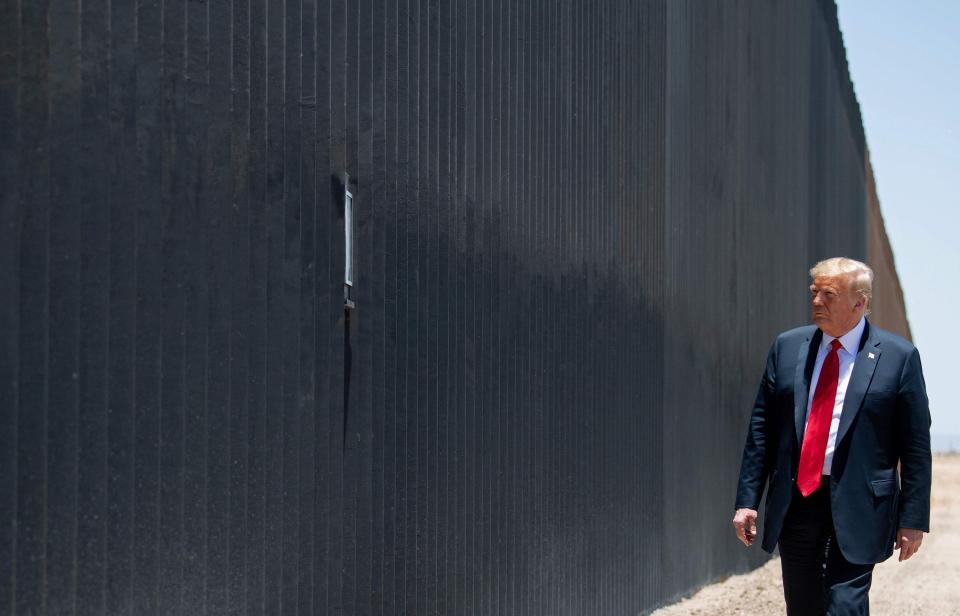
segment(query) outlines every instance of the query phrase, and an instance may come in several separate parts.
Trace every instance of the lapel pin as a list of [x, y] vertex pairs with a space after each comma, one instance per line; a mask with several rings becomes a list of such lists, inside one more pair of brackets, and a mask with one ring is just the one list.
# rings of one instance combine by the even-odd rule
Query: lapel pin
[[868, 353], [868, 358], [871, 359], [875, 359], [875, 354], [871, 352]]

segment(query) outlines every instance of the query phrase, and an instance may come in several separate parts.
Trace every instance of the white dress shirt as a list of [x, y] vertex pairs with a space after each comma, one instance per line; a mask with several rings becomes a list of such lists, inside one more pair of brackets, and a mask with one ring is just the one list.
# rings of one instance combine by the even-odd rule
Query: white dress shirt
[[[854, 328], [839, 338], [842, 348], [838, 349], [839, 369], [839, 376], [823, 466], [822, 474], [827, 475], [831, 474], [832, 461], [840, 419], [842, 412], [845, 395], [865, 327], [865, 318], [862, 317]], [[808, 421], [814, 395], [824, 361], [830, 350], [832, 342], [835, 338], [824, 333], [816, 358], [811, 381], [806, 412]]]

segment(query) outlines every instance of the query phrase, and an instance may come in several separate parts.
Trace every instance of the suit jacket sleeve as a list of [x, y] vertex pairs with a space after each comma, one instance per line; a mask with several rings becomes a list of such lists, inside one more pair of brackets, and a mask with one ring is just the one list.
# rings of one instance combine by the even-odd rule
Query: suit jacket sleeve
[[776, 373], [778, 354], [776, 341], [769, 352], [765, 368], [751, 415], [745, 444], [743, 452], [735, 505], [736, 509], [743, 508], [758, 509], [762, 498], [765, 483], [777, 450], [776, 435], [776, 426], [774, 426]]
[[931, 482], [930, 414], [919, 354], [914, 348], [904, 365], [897, 394], [897, 434], [901, 467], [901, 497], [899, 505], [899, 526], [928, 532]]

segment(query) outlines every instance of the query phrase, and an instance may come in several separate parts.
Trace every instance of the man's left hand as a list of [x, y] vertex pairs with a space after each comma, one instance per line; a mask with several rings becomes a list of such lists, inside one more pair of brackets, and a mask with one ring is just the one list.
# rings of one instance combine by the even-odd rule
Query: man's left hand
[[899, 528], [896, 537], [895, 548], [900, 549], [899, 558], [900, 562], [907, 560], [918, 551], [923, 539], [923, 532], [919, 530], [907, 528]]

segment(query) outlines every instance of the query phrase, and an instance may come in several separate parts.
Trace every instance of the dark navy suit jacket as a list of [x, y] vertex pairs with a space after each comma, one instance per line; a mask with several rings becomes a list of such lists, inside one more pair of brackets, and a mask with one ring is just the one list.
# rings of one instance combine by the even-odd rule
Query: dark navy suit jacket
[[[930, 417], [919, 355], [915, 347], [905, 339], [871, 325], [867, 322], [844, 399], [831, 470], [831, 507], [837, 543], [848, 562], [865, 564], [879, 562], [891, 556], [897, 527], [929, 531], [929, 509], [931, 478]], [[816, 326], [805, 326], [779, 334], [770, 351], [751, 417], [743, 454], [735, 507], [758, 509], [765, 487], [769, 484], [763, 528], [762, 548], [771, 553], [777, 543], [793, 495], [805, 422], [810, 382], [817, 353], [823, 334]]]

